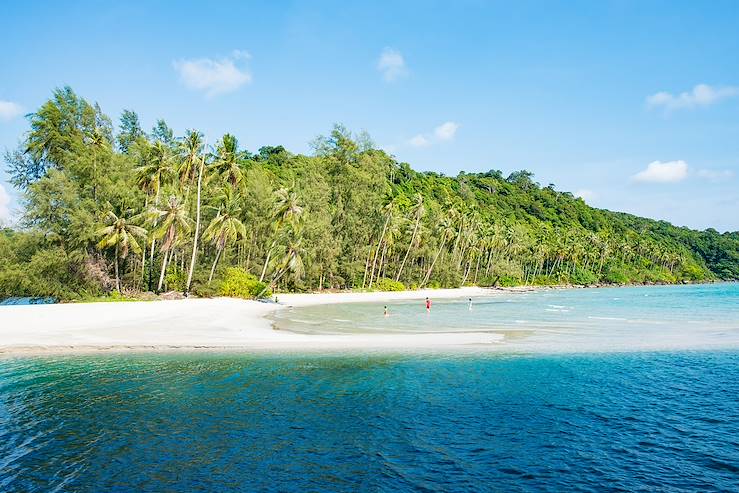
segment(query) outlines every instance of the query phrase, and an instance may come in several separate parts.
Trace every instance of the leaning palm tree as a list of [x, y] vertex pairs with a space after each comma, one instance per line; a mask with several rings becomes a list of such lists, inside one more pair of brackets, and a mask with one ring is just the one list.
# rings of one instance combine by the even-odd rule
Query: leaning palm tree
[[216, 147], [214, 158], [211, 168], [215, 175], [220, 176], [223, 181], [229, 183], [235, 187], [240, 185], [244, 177], [241, 165], [241, 154], [238, 150], [238, 140], [232, 134], [225, 134]]
[[438, 250], [421, 284], [422, 287], [427, 284], [438, 259], [444, 248], [447, 244], [456, 234], [456, 229], [448, 217], [442, 217], [436, 228], [437, 237], [441, 239]]
[[158, 239], [162, 239], [162, 244], [160, 250], [163, 254], [163, 259], [157, 291], [161, 291], [163, 283], [170, 252], [175, 245], [180, 235], [190, 231], [191, 220], [183, 203], [176, 196], [171, 195], [163, 208], [153, 207], [149, 213], [150, 219], [153, 223], [158, 225], [154, 233], [154, 237]]
[[395, 277], [395, 281], [399, 281], [404, 267], [412, 249], [415, 246], [417, 234], [418, 233], [421, 220], [425, 213], [425, 209], [423, 203], [423, 196], [419, 193], [417, 196], [417, 200], [414, 209], [414, 218], [415, 218], [413, 231], [411, 237], [408, 247], [401, 263]]
[[145, 238], [147, 233], [143, 227], [137, 226], [131, 223], [132, 218], [127, 219], [126, 216], [130, 216], [133, 211], [129, 210], [118, 216], [112, 211], [107, 212], [105, 220], [108, 225], [97, 231], [96, 235], [102, 237], [97, 245], [100, 250], [114, 247], [115, 251], [115, 267], [116, 289], [120, 294], [121, 290], [121, 285], [119, 271], [120, 258], [126, 258], [130, 249], [136, 253], [141, 253], [141, 248], [136, 238]]
[[288, 232], [286, 250], [284, 255], [277, 264], [272, 278], [268, 285], [259, 293], [257, 297], [261, 297], [267, 290], [274, 287], [286, 274], [290, 273], [295, 281], [300, 280], [304, 276], [305, 272], [304, 264], [302, 258], [305, 252], [301, 244], [302, 240], [299, 227], [291, 226]]
[[246, 236], [246, 228], [239, 218], [241, 214], [241, 208], [235, 196], [231, 187], [227, 186], [224, 190], [223, 194], [219, 199], [221, 205], [217, 213], [203, 233], [203, 239], [213, 243], [216, 249], [216, 256], [211, 269], [208, 281], [210, 285], [218, 262], [222, 253], [230, 242]]

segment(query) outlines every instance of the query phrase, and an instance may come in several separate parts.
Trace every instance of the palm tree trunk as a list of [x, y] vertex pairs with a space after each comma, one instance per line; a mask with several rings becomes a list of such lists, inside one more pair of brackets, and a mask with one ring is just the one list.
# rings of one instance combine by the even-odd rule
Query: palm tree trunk
[[116, 284], [116, 288], [120, 295], [121, 291], [121, 286], [119, 272], [119, 247], [118, 243], [116, 243], [115, 254], [115, 270]]
[[[202, 175], [205, 156], [203, 156], [198, 176], [197, 189], [196, 223], [196, 226], [194, 234], [192, 255], [187, 280], [184, 291], [186, 296], [188, 295], [192, 280], [193, 272], [195, 267], [199, 233], [200, 221], [201, 191]], [[207, 140], [206, 145], [207, 147]]]
[[259, 281], [263, 283], [264, 277], [265, 277], [267, 268], [271, 255], [274, 246], [274, 242], [273, 242], [268, 251], [267, 257], [266, 257], [260, 277]]
[[376, 263], [379, 251], [381, 247], [384, 240], [384, 237], [391, 215], [389, 212], [384, 223], [380, 238], [378, 242], [377, 248], [374, 255], [372, 264], [370, 272], [369, 288], [371, 288], [373, 283], [374, 276]]
[[217, 249], [217, 253], [209, 275], [208, 284], [209, 286], [212, 281], [217, 264], [220, 258], [221, 253], [223, 250], [223, 248], [219, 248], [221, 249]]
[[426, 274], [422, 283], [421, 282], [421, 287], [425, 286], [429, 279], [435, 265], [445, 245], [445, 242], [443, 241], [440, 246], [440, 247], [431, 264]]
[[412, 235], [412, 237], [405, 255], [401, 263], [395, 278], [395, 281], [399, 281], [406, 262], [415, 241], [416, 236], [420, 221], [420, 217], [417, 217]]
[[162, 287], [165, 275], [166, 269], [167, 264], [169, 256], [169, 252], [165, 250], [163, 257], [162, 267], [161, 269], [157, 290], [157, 292], [161, 292]]

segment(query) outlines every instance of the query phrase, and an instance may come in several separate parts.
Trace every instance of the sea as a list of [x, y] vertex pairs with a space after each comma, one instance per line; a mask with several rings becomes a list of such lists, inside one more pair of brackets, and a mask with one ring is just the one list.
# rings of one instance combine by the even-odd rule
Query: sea
[[257, 353], [137, 353], [64, 356], [6, 357], [0, 359], [0, 492], [488, 492], [694, 492], [739, 492], [739, 285], [725, 284], [562, 290], [502, 294], [472, 299], [433, 300], [430, 314], [419, 301], [389, 302], [387, 318], [382, 303], [327, 305], [284, 310], [275, 317], [277, 328], [307, 333], [390, 333], [479, 332], [503, 335], [494, 343], [457, 350]]

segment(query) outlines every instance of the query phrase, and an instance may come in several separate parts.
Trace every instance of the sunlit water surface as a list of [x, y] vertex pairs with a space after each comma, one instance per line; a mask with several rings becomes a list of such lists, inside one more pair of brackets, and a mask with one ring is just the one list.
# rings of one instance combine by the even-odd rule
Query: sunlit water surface
[[[350, 314], [363, 314], [352, 321], [317, 327], [313, 331], [378, 330], [480, 330], [480, 325], [516, 327], [524, 312], [531, 332], [517, 341], [529, 341], [523, 350], [509, 352], [320, 354], [131, 354], [0, 359], [0, 492], [318, 491], [565, 491], [739, 491], [739, 350], [726, 343], [736, 329], [736, 287], [725, 286], [658, 288], [543, 293], [475, 302], [471, 314], [462, 301], [436, 302], [429, 317], [414, 304], [392, 305], [393, 327], [378, 325], [375, 306], [352, 306]], [[540, 351], [567, 334], [564, 327], [603, 340], [599, 330], [627, 334], [618, 340], [638, 340], [630, 331], [657, 331], [665, 336], [689, 326], [690, 341], [713, 337], [724, 349], [607, 351], [565, 353]], [[322, 308], [343, 313], [343, 307]]]
[[473, 299], [471, 306], [467, 299], [433, 300], [432, 309], [427, 313], [423, 300], [391, 302], [387, 304], [389, 316], [385, 318], [382, 303], [353, 303], [292, 308], [276, 312], [273, 317], [277, 328], [303, 333], [334, 334], [368, 333], [372, 334], [465, 333], [475, 332], [504, 335], [504, 342], [491, 349], [499, 350], [533, 352], [589, 352], [688, 349], [739, 349], [739, 283], [723, 283], [708, 285], [699, 285], [553, 290], [519, 293], [498, 292], [491, 296]]

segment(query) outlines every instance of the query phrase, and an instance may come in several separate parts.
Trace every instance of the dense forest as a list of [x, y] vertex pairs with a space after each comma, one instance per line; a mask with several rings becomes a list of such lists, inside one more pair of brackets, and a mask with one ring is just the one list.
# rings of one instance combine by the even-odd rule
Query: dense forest
[[0, 298], [11, 296], [51, 296], [63, 299], [81, 299], [117, 292], [133, 297], [145, 292], [175, 291], [207, 296], [219, 294], [265, 296], [272, 290], [387, 289], [464, 286], [679, 282], [739, 278], [739, 232], [696, 231], [630, 215], [591, 208], [572, 194], [537, 184], [529, 171], [517, 171], [506, 177], [499, 170], [450, 177], [431, 172], [417, 172], [374, 146], [366, 134], [355, 136], [339, 125], [312, 143], [313, 155], [295, 155], [280, 146], [265, 146], [253, 152], [240, 148], [237, 138], [229, 133], [210, 143], [195, 129], [177, 137], [162, 119], [147, 134], [134, 111], [124, 111], [116, 127], [96, 104], [91, 104], [67, 88], [58, 89], [36, 112], [28, 115], [29, 129], [17, 149], [5, 152], [8, 173], [23, 198], [23, 215], [18, 225], [0, 230]]

